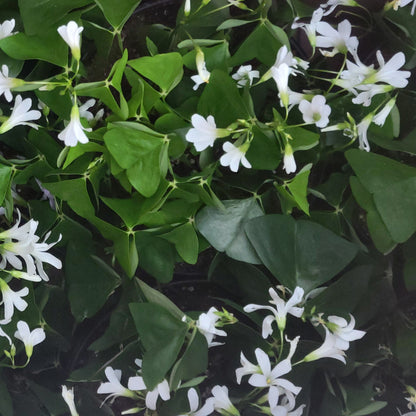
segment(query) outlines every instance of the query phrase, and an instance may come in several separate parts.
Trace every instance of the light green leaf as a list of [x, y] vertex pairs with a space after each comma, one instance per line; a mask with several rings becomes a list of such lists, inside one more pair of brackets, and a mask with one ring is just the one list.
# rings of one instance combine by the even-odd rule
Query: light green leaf
[[135, 10], [141, 2], [141, 0], [118, 0], [116, 6], [113, 0], [94, 0], [97, 5], [99, 6], [107, 20], [111, 25], [115, 28], [121, 29], [125, 23]]
[[12, 174], [12, 169], [11, 167], [6, 165], [0, 164], [0, 206], [2, 205], [6, 194], [10, 187], [10, 181]]
[[168, 233], [159, 236], [169, 241], [174, 244], [179, 254], [185, 262], [191, 264], [195, 264], [198, 258], [198, 254], [199, 244], [197, 235], [193, 226], [190, 222], [188, 222], [178, 227], [177, 227]]
[[19, 0], [18, 3], [25, 31], [27, 35], [34, 35], [43, 33], [45, 29], [57, 23], [65, 17], [71, 11], [82, 7], [93, 2], [90, 0], [38, 0], [34, 1], [30, 0]]
[[312, 166], [313, 165], [309, 164], [302, 169], [287, 185], [287, 186], [291, 193], [299, 208], [304, 211], [309, 216], [309, 204], [307, 200], [307, 192], [308, 180], [310, 172]]
[[6, 54], [15, 59], [22, 60], [36, 59], [46, 61], [59, 66], [63, 67], [67, 64], [68, 54], [68, 50], [65, 43], [56, 30], [47, 32], [43, 31], [40, 35], [29, 36], [23, 33], [18, 33], [12, 36], [7, 37], [0, 40], [0, 47]]
[[162, 54], [149, 57], [144, 57], [128, 61], [128, 63], [131, 67], [143, 76], [149, 79], [160, 87], [163, 94], [167, 94], [181, 81], [183, 74], [183, 67], [182, 56], [176, 52]]

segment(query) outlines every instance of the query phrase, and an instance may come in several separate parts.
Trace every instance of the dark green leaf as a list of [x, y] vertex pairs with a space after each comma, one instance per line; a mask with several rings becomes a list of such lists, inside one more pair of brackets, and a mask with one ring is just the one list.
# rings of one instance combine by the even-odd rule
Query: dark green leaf
[[224, 210], [214, 207], [205, 207], [200, 211], [196, 217], [196, 223], [198, 230], [210, 243], [215, 249], [221, 252], [225, 252], [229, 257], [242, 261], [257, 264], [259, 263], [259, 259], [244, 232], [244, 224], [252, 218], [262, 216], [263, 213], [255, 198], [251, 198], [243, 200], [232, 200], [222, 201], [224, 205]]
[[263, 263], [281, 283], [293, 290], [297, 286], [301, 286], [307, 292], [331, 279], [347, 265], [356, 255], [357, 249], [354, 245], [334, 234], [325, 228], [315, 223], [301, 220], [296, 222], [291, 216], [277, 215], [267, 215], [262, 217], [252, 219], [246, 224], [245, 229], [249, 239]]

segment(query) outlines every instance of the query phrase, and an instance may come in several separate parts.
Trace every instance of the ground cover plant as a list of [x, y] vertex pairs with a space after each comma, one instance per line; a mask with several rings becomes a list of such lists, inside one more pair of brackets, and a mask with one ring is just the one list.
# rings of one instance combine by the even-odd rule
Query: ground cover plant
[[187, 0], [45, 0], [41, 2], [5, 0], [0, 7], [0, 268], [0, 416], [89, 415], [238, 415], [307, 416], [416, 415], [416, 263], [415, 68], [416, 60], [415, 1]]

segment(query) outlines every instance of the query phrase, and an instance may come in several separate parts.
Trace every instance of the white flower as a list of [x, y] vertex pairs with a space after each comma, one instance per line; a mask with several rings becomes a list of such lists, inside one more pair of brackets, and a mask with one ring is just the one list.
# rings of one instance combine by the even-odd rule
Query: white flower
[[316, 46], [320, 48], [333, 48], [332, 51], [321, 51], [324, 56], [332, 57], [338, 53], [346, 54], [348, 52], [355, 52], [358, 47], [358, 41], [357, 37], [351, 35], [351, 24], [348, 20], [344, 20], [338, 24], [338, 30], [336, 30], [326, 22], [318, 22], [316, 30], [321, 36], [316, 36]]
[[223, 144], [223, 149], [226, 153], [220, 158], [220, 164], [223, 166], [229, 166], [232, 172], [237, 172], [239, 168], [240, 163], [247, 168], [252, 168], [250, 163], [245, 156], [246, 152], [248, 149], [248, 144], [244, 144], [238, 147], [228, 141]]
[[237, 85], [240, 89], [241, 88], [247, 85], [247, 83], [251, 86], [253, 82], [254, 78], [259, 78], [259, 71], [255, 70], [252, 70], [252, 66], [251, 65], [247, 65], [245, 66], [240, 66], [236, 73], [232, 75], [232, 78], [236, 80], [237, 81]]
[[187, 393], [190, 409], [190, 411], [184, 415], [179, 415], [182, 416], [205, 416], [209, 415], [214, 411], [214, 407], [212, 402], [207, 402], [202, 406], [200, 410], [197, 410], [199, 406], [199, 398], [197, 393], [195, 389], [194, 388], [190, 388]]
[[191, 78], [195, 83], [193, 90], [197, 90], [199, 86], [200, 85], [204, 83], [209, 83], [210, 73], [206, 68], [206, 65], [203, 51], [198, 47], [196, 53], [196, 63], [198, 74], [191, 77]]
[[214, 336], [227, 336], [226, 332], [222, 330], [215, 328], [216, 322], [221, 318], [215, 313], [219, 311], [214, 307], [211, 307], [207, 313], [203, 313], [199, 315], [198, 319], [196, 322], [196, 326], [200, 332], [204, 335], [207, 341], [209, 347], [215, 346], [222, 345], [222, 343], [214, 342], [213, 341]]
[[273, 66], [271, 69], [272, 76], [276, 83], [279, 93], [280, 100], [284, 107], [288, 108], [289, 102], [288, 81], [290, 72], [289, 67], [286, 63], [281, 63], [277, 68]]
[[305, 23], [299, 23], [298, 20], [300, 18], [295, 18], [291, 28], [294, 29], [300, 28], [304, 30], [312, 47], [315, 48], [316, 44], [316, 30], [318, 22], [320, 22], [325, 11], [321, 8], [318, 8], [313, 12], [311, 20], [309, 24]]
[[344, 318], [336, 316], [328, 316], [328, 321], [327, 326], [336, 337], [337, 338], [335, 346], [343, 350], [347, 350], [349, 347], [349, 342], [354, 341], [360, 339], [365, 335], [366, 331], [356, 330], [354, 329], [355, 323], [354, 317], [350, 313], [350, 322], [348, 323]]
[[213, 116], [209, 115], [205, 120], [200, 114], [194, 114], [191, 118], [191, 120], [193, 127], [187, 132], [186, 137], [186, 141], [193, 143], [197, 151], [203, 151], [208, 147], [212, 147], [216, 138], [218, 137], [218, 130]]
[[318, 127], [322, 128], [326, 126], [330, 122], [328, 117], [331, 112], [331, 107], [328, 105], [326, 105], [326, 101], [324, 96], [320, 95], [315, 95], [311, 102], [305, 100], [301, 101], [299, 105], [299, 109], [302, 113], [303, 119], [306, 123], [314, 123]]
[[294, 396], [291, 392], [286, 391], [284, 396], [280, 404], [270, 408], [272, 416], [301, 416], [306, 405], [301, 405], [295, 410], [296, 401]]
[[79, 26], [75, 21], [71, 21], [66, 25], [60, 26], [57, 30], [59, 34], [67, 44], [70, 48], [73, 56], [79, 62], [81, 56], [80, 51], [80, 35], [84, 28]]
[[357, 94], [355, 98], [351, 99], [354, 104], [361, 104], [365, 107], [371, 106], [371, 101], [373, 96], [391, 91], [394, 87], [389, 85], [381, 84], [366, 84], [362, 85], [358, 85], [356, 88], [362, 92]]
[[4, 270], [12, 276], [18, 279], [22, 279], [24, 280], [38, 282], [42, 280], [42, 279], [39, 275], [33, 274], [32, 275], [25, 272], [14, 270], [8, 271]]
[[237, 383], [240, 384], [241, 382], [242, 377], [246, 375], [255, 374], [261, 371], [259, 366], [253, 364], [249, 361], [247, 359], [244, 355], [242, 351], [240, 354], [240, 364], [243, 366], [235, 370]]
[[387, 118], [394, 106], [396, 101], [396, 96], [388, 101], [381, 111], [374, 116], [373, 121], [376, 125], [383, 126]]
[[31, 120], [36, 120], [41, 117], [41, 113], [37, 110], [30, 110], [33, 101], [29, 98], [22, 100], [21, 95], [17, 95], [15, 99], [15, 103], [14, 107], [10, 116], [0, 127], [0, 135], [10, 130], [18, 125], [27, 125], [36, 129], [39, 127], [34, 123], [28, 122]]
[[[156, 405], [158, 397], [160, 396], [162, 400], [166, 401], [170, 399], [170, 390], [168, 382], [165, 379], [160, 383], [151, 391], [147, 392], [145, 400], [146, 407], [151, 410], [156, 410]], [[135, 391], [146, 390], [147, 388], [142, 377], [140, 376], [129, 377], [128, 384], [128, 388]]]
[[344, 351], [337, 347], [337, 342], [338, 338], [333, 334], [325, 327], [325, 332], [326, 336], [323, 344], [317, 349], [308, 354], [303, 360], [305, 362], [314, 361], [323, 358], [333, 358], [338, 360], [344, 363], [346, 363]]
[[413, 1], [413, 7], [412, 5], [411, 15], [413, 15], [416, 7], [416, 1], [414, 0], [393, 0], [393, 9], [397, 11], [399, 7], [404, 7], [409, 4]]
[[4, 319], [0, 323], [4, 324], [9, 322], [13, 316], [14, 312], [14, 307], [20, 311], [24, 311], [28, 305], [26, 301], [21, 298], [28, 295], [29, 289], [26, 287], [16, 292], [13, 291], [3, 279], [0, 279], [0, 290], [2, 294], [3, 303], [4, 307]]
[[[222, 414], [230, 415], [236, 415], [234, 416], [241, 415], [231, 402], [229, 398], [228, 392], [228, 388], [225, 386], [221, 386], [217, 385], [212, 388], [212, 395], [214, 396], [207, 399], [207, 403], [213, 406], [215, 410]], [[226, 413], [220, 411], [224, 410]]]
[[9, 230], [4, 231], [0, 233], [0, 240], [5, 240], [4, 244], [0, 244], [0, 255], [2, 259], [0, 263], [0, 268], [4, 268], [8, 262], [16, 269], [20, 270], [23, 268], [22, 261], [17, 257], [19, 256], [25, 261], [28, 275], [32, 276], [39, 274], [43, 280], [48, 281], [49, 279], [43, 268], [43, 262], [47, 263], [59, 269], [62, 267], [61, 261], [47, 251], [56, 244], [60, 240], [61, 235], [57, 241], [49, 244], [45, 242], [51, 233], [47, 233], [43, 241], [39, 243], [39, 237], [35, 235], [38, 223], [32, 219], [22, 226], [19, 227], [20, 221], [20, 212], [19, 217], [15, 225]]
[[37, 328], [31, 331], [28, 325], [25, 321], [19, 321], [17, 324], [17, 330], [14, 335], [18, 339], [24, 343], [25, 347], [26, 354], [28, 359], [32, 356], [33, 351], [33, 347], [44, 341], [45, 337], [46, 337], [43, 328]]
[[24, 84], [24, 81], [20, 79], [8, 77], [9, 69], [7, 65], [2, 65], [0, 73], [0, 97], [3, 93], [8, 102], [11, 102], [13, 98], [12, 94], [10, 90], [13, 88], [20, 86]]
[[[0, 328], [0, 336], [3, 337], [7, 338], [8, 341], [10, 346], [12, 346], [12, 341], [10, 337], [5, 333], [1, 327]], [[6, 324], [10, 322], [8, 322], [3, 322], [3, 324]]]
[[[402, 71], [398, 70], [405, 64], [405, 56], [403, 52], [398, 52], [386, 63], [379, 49], [376, 53], [376, 55], [379, 66], [378, 70], [371, 76], [364, 81], [367, 83], [380, 82], [384, 82], [396, 88], [403, 88], [407, 86], [408, 82], [407, 78], [409, 78], [411, 74], [410, 71]], [[375, 81], [372, 78], [374, 77]]]
[[284, 63], [285, 64], [289, 67], [290, 71], [290, 73], [292, 73], [296, 74], [297, 70], [296, 70], [298, 63], [297, 59], [293, 57], [293, 55], [291, 51], [289, 51], [286, 45], [283, 45], [278, 51], [275, 62], [273, 66], [277, 69], [280, 65]]
[[250, 376], [248, 383], [255, 387], [269, 387], [269, 402], [271, 407], [273, 407], [277, 404], [281, 389], [288, 391], [296, 395], [301, 391], [301, 388], [296, 386], [291, 382], [285, 379], [281, 378], [281, 376], [287, 374], [292, 370], [291, 361], [297, 346], [299, 340], [299, 336], [290, 341], [290, 351], [287, 357], [279, 363], [272, 369], [269, 357], [264, 351], [259, 348], [255, 349], [255, 353], [258, 364], [258, 371]]
[[108, 382], [101, 383], [97, 391], [98, 394], [109, 394], [105, 400], [112, 398], [114, 399], [119, 396], [134, 398], [135, 394], [131, 391], [123, 386], [120, 382], [122, 373], [120, 369], [114, 369], [110, 366], [105, 368], [105, 374], [108, 380]]
[[296, 162], [293, 154], [293, 150], [290, 144], [288, 143], [287, 143], [284, 150], [283, 165], [283, 169], [287, 172], [285, 173], [290, 174], [296, 172], [297, 166], [296, 167]]
[[370, 125], [373, 119], [373, 114], [371, 113], [364, 117], [364, 118], [357, 126], [358, 137], [359, 141], [359, 149], [364, 150], [368, 152], [370, 151], [370, 146], [367, 137], [367, 132]]
[[272, 324], [276, 321], [280, 331], [284, 330], [286, 326], [286, 319], [287, 313], [299, 318], [303, 315], [304, 308], [295, 307], [303, 300], [304, 291], [301, 287], [296, 287], [290, 299], [286, 302], [282, 299], [281, 299], [273, 288], [269, 288], [269, 293], [272, 298], [269, 302], [275, 305], [276, 308], [266, 305], [249, 304], [244, 307], [244, 311], [250, 313], [257, 310], [265, 309], [271, 311], [274, 315], [269, 315], [264, 318], [262, 328], [262, 335], [265, 339], [273, 333]]
[[191, 1], [189, 0], [185, 0], [184, 8], [184, 12], [185, 16], [188, 16], [190, 14], [191, 8]]
[[64, 385], [62, 385], [62, 393], [61, 393], [64, 400], [69, 408], [71, 415], [72, 416], [79, 416], [75, 406], [74, 397], [74, 393], [73, 388], [69, 389]]
[[15, 26], [15, 19], [10, 19], [12, 20], [7, 20], [0, 24], [0, 39], [3, 39], [15, 34], [15, 33], [12, 32]]
[[65, 145], [73, 147], [80, 143], [84, 144], [88, 142], [88, 138], [83, 131], [90, 131], [93, 129], [83, 127], [80, 121], [80, 115], [78, 105], [74, 104], [71, 110], [70, 121], [66, 127], [62, 132], [58, 134], [58, 140], [64, 141]]
[[79, 106], [79, 114], [80, 118], [84, 118], [88, 121], [91, 126], [95, 125], [99, 120], [103, 118], [104, 114], [104, 109], [99, 109], [95, 115], [91, 112], [87, 110], [95, 105], [96, 101], [95, 99], [89, 99], [83, 104]]
[[328, 9], [324, 14], [324, 16], [331, 14], [332, 12], [336, 7], [340, 5], [351, 6], [358, 6], [357, 2], [353, 0], [328, 0], [325, 4], [321, 4], [320, 7], [325, 9], [329, 7], [329, 11]]

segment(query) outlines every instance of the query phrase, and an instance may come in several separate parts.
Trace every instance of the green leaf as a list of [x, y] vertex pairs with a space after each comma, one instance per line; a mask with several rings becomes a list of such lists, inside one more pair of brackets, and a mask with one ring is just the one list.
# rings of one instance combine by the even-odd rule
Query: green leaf
[[252, 219], [245, 225], [246, 234], [263, 263], [282, 284], [293, 290], [297, 286], [301, 286], [307, 292], [329, 280], [350, 263], [357, 253], [356, 246], [341, 238], [322, 226], [312, 222], [303, 220], [297, 221], [289, 216], [277, 215], [268, 215]]
[[100, 196], [101, 200], [109, 207], [118, 214], [128, 228], [132, 229], [139, 223], [142, 212], [140, 208], [143, 203], [145, 199], [137, 193], [134, 193], [131, 198], [125, 199], [111, 198]]
[[367, 226], [375, 246], [379, 251], [386, 254], [392, 250], [396, 246], [396, 242], [394, 242], [374, 203], [373, 196], [366, 189], [356, 177], [352, 176], [350, 179], [350, 184], [353, 195], [357, 202], [367, 213]]
[[65, 271], [68, 287], [68, 294], [72, 313], [78, 322], [95, 315], [100, 310], [116, 287], [120, 284], [120, 277], [116, 274], [114, 270], [97, 257], [88, 252], [83, 245], [71, 241], [68, 245], [65, 262]]
[[307, 192], [308, 182], [310, 171], [312, 166], [313, 165], [309, 164], [302, 169], [288, 184], [287, 182], [287, 187], [292, 195], [298, 206], [298, 207], [308, 215], [309, 215], [309, 204], [307, 200]]
[[10, 186], [10, 181], [12, 174], [12, 169], [11, 167], [6, 165], [0, 164], [0, 206], [2, 205], [7, 192], [9, 190]]
[[15, 414], [13, 410], [13, 405], [11, 397], [7, 385], [4, 380], [4, 376], [3, 371], [1, 371], [0, 376], [0, 398], [1, 396], [0, 405], [0, 414], [3, 416], [12, 416]]
[[159, 185], [161, 177], [159, 161], [163, 143], [163, 139], [142, 131], [138, 131], [130, 128], [122, 127], [118, 127], [108, 131], [104, 136], [105, 143], [111, 154], [122, 168], [127, 169], [126, 173], [131, 184], [144, 196], [149, 197], [155, 193]]
[[225, 21], [217, 27], [217, 31], [224, 30], [236, 27], [239, 27], [248, 24], [252, 23], [252, 21], [248, 20], [233, 19], [229, 19]]
[[175, 361], [183, 344], [188, 327], [188, 325], [175, 317], [168, 311], [160, 305], [152, 303], [131, 303], [129, 307], [141, 340], [146, 350], [143, 359], [142, 372], [145, 384], [151, 391], [157, 384], [161, 382]]
[[135, 10], [141, 2], [141, 0], [118, 0], [116, 6], [113, 0], [94, 0], [97, 5], [99, 6], [108, 22], [115, 28], [121, 29], [125, 23]]
[[268, 67], [271, 67], [275, 61], [278, 50], [285, 44], [290, 50], [289, 41], [283, 29], [275, 26], [266, 21], [267, 22], [262, 21], [244, 41], [231, 59], [230, 64], [232, 66], [243, 64], [253, 59], [257, 59]]
[[229, 256], [234, 259], [250, 263], [258, 264], [260, 261], [244, 232], [244, 224], [252, 218], [262, 216], [263, 213], [255, 198], [240, 200], [229, 200], [223, 201], [224, 209], [208, 206], [203, 208], [196, 216], [196, 223], [198, 231], [203, 235], [217, 251], [224, 252]]
[[175, 264], [175, 250], [172, 244], [165, 240], [156, 236], [151, 235], [148, 233], [140, 231], [136, 233], [136, 245], [140, 258], [140, 267], [142, 268], [161, 283], [167, 283], [172, 280]]
[[23, 60], [36, 59], [46, 61], [59, 66], [64, 67], [67, 63], [68, 53], [66, 45], [56, 30], [48, 31], [43, 31], [40, 35], [29, 36], [23, 33], [18, 33], [12, 36], [7, 37], [0, 40], [0, 47], [6, 54], [15, 59]]
[[128, 64], [139, 73], [153, 82], [161, 88], [163, 94], [168, 94], [181, 80], [183, 76], [183, 67], [182, 56], [176, 52], [162, 54], [149, 57], [144, 57], [128, 61]]
[[147, 300], [151, 303], [157, 304], [165, 309], [171, 313], [175, 317], [180, 320], [186, 315], [167, 297], [157, 290], [152, 288], [143, 281], [139, 279], [136, 279], [139, 285], [139, 286]]
[[169, 241], [174, 244], [179, 254], [185, 262], [191, 264], [195, 264], [198, 258], [199, 243], [197, 235], [193, 226], [190, 222], [188, 222], [178, 227], [177, 227], [168, 233], [159, 236]]
[[60, 182], [48, 183], [44, 183], [43, 186], [51, 192], [56, 197], [67, 202], [68, 204], [76, 213], [84, 218], [89, 218], [94, 217], [95, 211], [89, 197], [86, 185], [86, 180], [82, 177], [77, 179], [65, 180]]
[[18, 2], [20, 11], [26, 34], [31, 35], [35, 35], [44, 32], [45, 28], [53, 25], [65, 18], [66, 15], [73, 10], [80, 8], [92, 2], [91, 0], [39, 0], [35, 1], [29, 0], [19, 0]]
[[363, 186], [372, 194], [376, 208], [391, 237], [395, 242], [400, 243], [405, 242], [416, 230], [416, 216], [412, 214], [415, 212], [416, 202], [413, 197], [416, 190], [416, 169], [380, 155], [364, 152], [357, 150], [350, 150], [346, 154], [348, 160], [358, 177]]
[[198, 104], [198, 113], [206, 116], [213, 115], [216, 121], [217, 127], [225, 128], [231, 123], [240, 118], [245, 119], [250, 117], [249, 111], [246, 107], [234, 80], [229, 75], [222, 71], [218, 70], [213, 70], [211, 74], [209, 82], [205, 87]]
[[273, 135], [266, 135], [262, 130], [256, 127], [253, 130], [254, 137], [251, 143], [246, 155], [251, 164], [253, 169], [266, 170], [272, 170], [276, 169], [281, 159], [281, 153], [277, 141]]
[[170, 379], [169, 385], [174, 389], [178, 386], [181, 381], [189, 380], [206, 371], [208, 364], [208, 347], [207, 342], [204, 336], [197, 331], [192, 341], [187, 347], [182, 357], [176, 363]]

